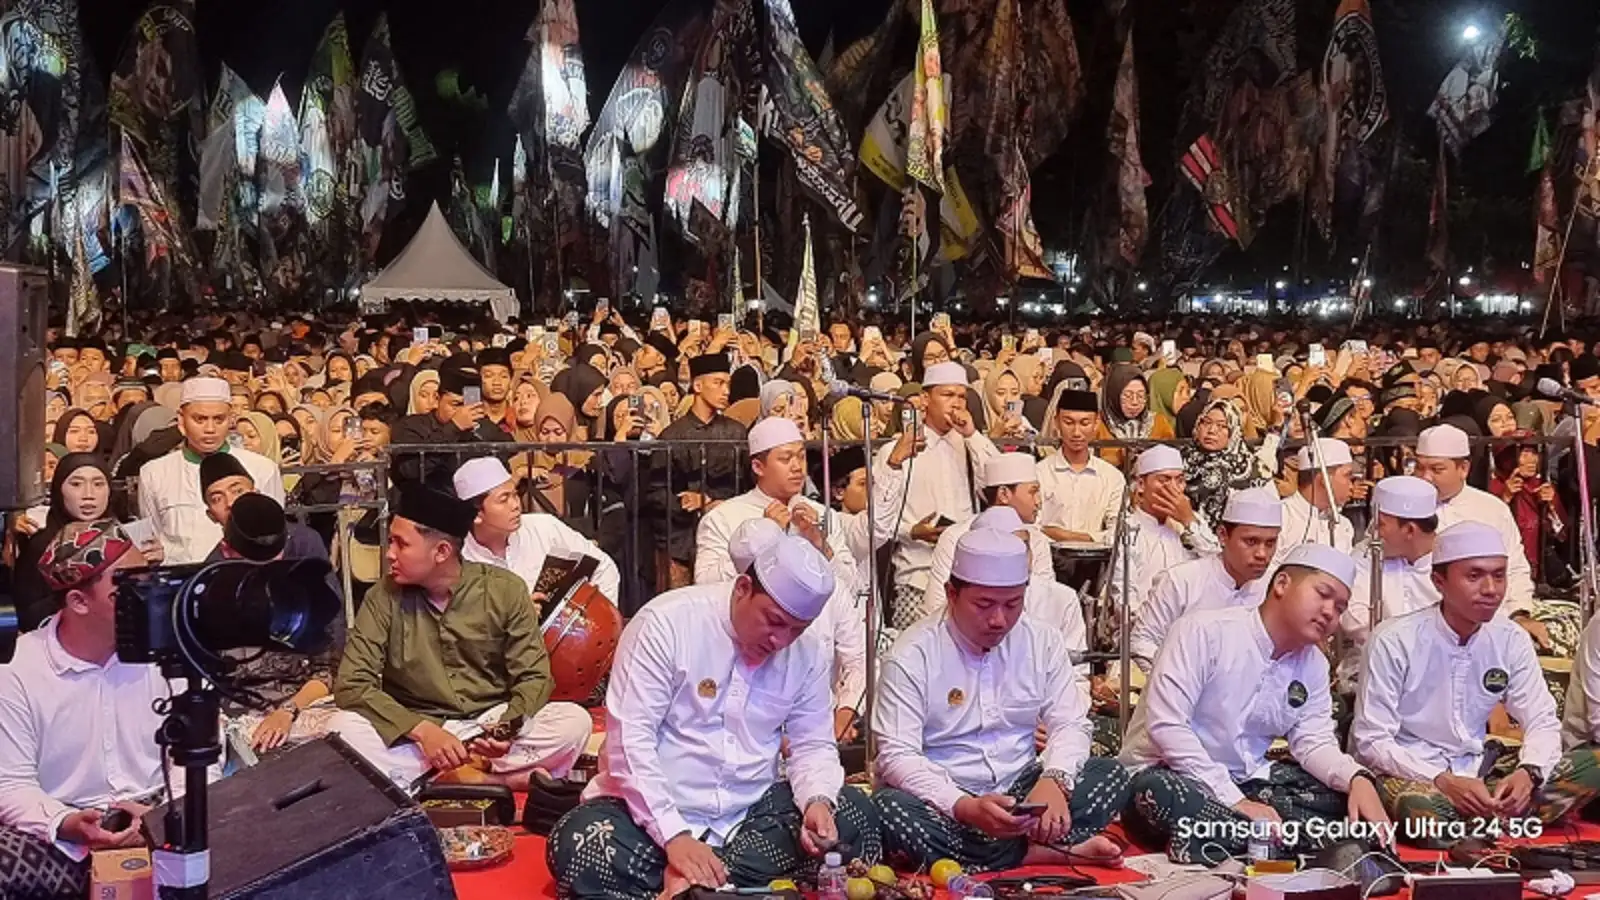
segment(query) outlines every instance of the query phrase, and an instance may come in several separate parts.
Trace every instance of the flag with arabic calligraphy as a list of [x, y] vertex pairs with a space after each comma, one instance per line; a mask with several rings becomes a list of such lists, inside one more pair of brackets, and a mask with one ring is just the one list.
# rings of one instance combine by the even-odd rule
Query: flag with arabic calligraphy
[[665, 188], [664, 207], [669, 216], [691, 240], [704, 245], [712, 236], [691, 227], [692, 211], [697, 203], [703, 205], [713, 221], [733, 224], [726, 212], [736, 199], [732, 192], [741, 161], [737, 152], [739, 106], [743, 95], [743, 70], [748, 71], [736, 48], [752, 48], [757, 45], [753, 8], [747, 0], [719, 0], [714, 4], [709, 34], [696, 53], [678, 116]]
[[268, 273], [276, 266], [280, 246], [284, 246], [302, 218], [304, 203], [301, 191], [300, 128], [280, 84], [275, 84], [268, 100], [260, 136], [257, 177], [259, 229], [263, 270]]
[[855, 201], [854, 154], [842, 121], [829, 98], [816, 66], [801, 40], [789, 0], [766, 0], [767, 34], [763, 64], [766, 72], [763, 118], [766, 134], [786, 150], [794, 165], [799, 184], [853, 233], [859, 230], [863, 216]]
[[355, 106], [359, 139], [357, 151], [362, 158], [363, 180], [361, 207], [362, 258], [369, 263], [374, 259], [385, 225], [398, 214], [405, 201], [405, 177], [408, 166], [408, 140], [397, 114], [398, 99], [404, 90], [390, 43], [386, 15], [381, 14], [364, 48], [359, 86]]
[[529, 238], [544, 246], [571, 246], [581, 241], [584, 200], [587, 186], [583, 158], [583, 135], [590, 122], [587, 95], [587, 83], [574, 0], [546, 0], [525, 36], [530, 51], [507, 110], [527, 156], [524, 215], [529, 217], [522, 227], [533, 228]]
[[1498, 63], [1505, 44], [1506, 29], [1503, 23], [1487, 30], [1480, 40], [1468, 42], [1461, 57], [1442, 83], [1427, 111], [1428, 116], [1434, 120], [1441, 138], [1449, 151], [1458, 157], [1465, 144], [1484, 132], [1492, 123], [1492, 111], [1497, 101], [1499, 84]]
[[299, 118], [305, 169], [302, 173], [306, 220], [315, 234], [326, 240], [346, 227], [344, 211], [349, 201], [349, 191], [360, 182], [352, 177], [351, 157], [356, 135], [355, 102], [356, 80], [342, 11], [329, 24], [315, 52], [302, 96]]
[[186, 264], [189, 258], [179, 230], [170, 213], [171, 207], [163, 195], [161, 187], [151, 176], [130, 136], [123, 131], [118, 159], [118, 206], [129, 208], [137, 214], [139, 227], [143, 236], [147, 265], [153, 265], [157, 260], [169, 257], [181, 265]]
[[1107, 259], [1115, 259], [1127, 266], [1137, 266], [1145, 244], [1148, 225], [1148, 213], [1145, 194], [1150, 179], [1142, 164], [1139, 137], [1139, 111], [1137, 74], [1135, 68], [1132, 29], [1129, 28], [1115, 84], [1113, 108], [1107, 136], [1115, 174], [1112, 186], [1115, 229], [1110, 236]]
[[[113, 125], [130, 136], [151, 176], [159, 182], [169, 202], [177, 202], [182, 167], [187, 165], [204, 130], [204, 111], [202, 76], [194, 24], [195, 0], [155, 0], [139, 18], [110, 81], [110, 114]], [[183, 220], [177, 208], [168, 212], [179, 222]]]
[[943, 167], [943, 149], [948, 128], [936, 16], [932, 0], [922, 0], [920, 36], [913, 78], [913, 93], [907, 141], [907, 175], [942, 194], [944, 190]]
[[820, 315], [811, 226], [809, 214], [803, 216], [803, 229], [804, 237], [802, 263], [795, 312], [795, 334], [820, 335]]

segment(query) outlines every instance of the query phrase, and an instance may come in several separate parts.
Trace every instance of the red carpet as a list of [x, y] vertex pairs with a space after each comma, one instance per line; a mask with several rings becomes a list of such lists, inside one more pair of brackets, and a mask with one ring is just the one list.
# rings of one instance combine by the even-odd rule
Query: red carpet
[[[537, 836], [524, 834], [518, 838], [514, 858], [501, 866], [476, 872], [458, 873], [454, 879], [460, 900], [551, 900], [556, 896], [554, 883], [545, 865], [545, 839]], [[1547, 835], [1537, 843], [1556, 844], [1575, 839], [1600, 840], [1600, 825], [1584, 823], [1575, 830], [1567, 829]], [[1132, 871], [1082, 867], [1083, 873], [1096, 877], [1104, 884], [1139, 880], [1140, 876]], [[1403, 848], [1399, 856], [1408, 861], [1434, 859], [1437, 854]], [[1600, 896], [1600, 886], [1580, 886], [1569, 897]], [[1019, 874], [1047, 874], [1058, 870], [1047, 868], [1023, 869]], [[935, 900], [943, 900], [944, 892], [938, 892]], [[1122, 837], [1115, 826], [1112, 833]], [[1529, 892], [1526, 897], [1540, 896]]]

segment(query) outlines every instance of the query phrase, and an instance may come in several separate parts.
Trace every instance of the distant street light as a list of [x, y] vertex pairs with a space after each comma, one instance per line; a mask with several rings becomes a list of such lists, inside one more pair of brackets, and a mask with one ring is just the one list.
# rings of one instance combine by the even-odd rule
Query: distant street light
[[1286, 281], [1282, 280], [1275, 281], [1275, 289], [1281, 291], [1286, 289], [1287, 285]]
[[1464, 42], [1471, 43], [1475, 43], [1482, 35], [1481, 29], [1476, 24], [1469, 24], [1463, 28], [1461, 36]]
[[1466, 288], [1472, 284], [1472, 279], [1470, 276], [1462, 275], [1458, 281], [1459, 285]]
[[1373, 285], [1373, 279], [1369, 278], [1364, 278], [1361, 283], [1362, 288], [1371, 288]]
[[1140, 281], [1137, 285], [1137, 291], [1143, 292], [1148, 290], [1148, 286], [1147, 282]]

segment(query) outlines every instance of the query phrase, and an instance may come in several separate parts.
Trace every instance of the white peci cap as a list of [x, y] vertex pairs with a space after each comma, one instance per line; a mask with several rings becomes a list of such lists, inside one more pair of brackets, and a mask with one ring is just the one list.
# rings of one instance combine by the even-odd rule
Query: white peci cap
[[785, 536], [784, 529], [773, 520], [764, 516], [746, 520], [737, 527], [730, 538], [728, 552], [735, 569], [741, 574], [747, 573], [760, 555], [766, 550], [774, 545]]
[[1134, 473], [1137, 478], [1160, 472], [1181, 471], [1185, 468], [1180, 450], [1168, 445], [1156, 445], [1147, 449], [1139, 455], [1136, 461]]
[[[1329, 468], [1353, 464], [1353, 458], [1348, 445], [1342, 440], [1334, 438], [1318, 438], [1317, 448], [1321, 455], [1324, 465]], [[1298, 451], [1297, 461], [1300, 472], [1307, 472], [1313, 469], [1315, 462], [1311, 455], [1311, 446], [1305, 446]]]
[[1467, 434], [1459, 428], [1448, 424], [1441, 424], [1423, 430], [1418, 437], [1416, 452], [1418, 456], [1425, 457], [1456, 459], [1466, 459], [1470, 454], [1470, 446]]
[[1495, 528], [1481, 522], [1464, 521], [1442, 530], [1437, 534], [1432, 559], [1434, 566], [1464, 559], [1499, 557], [1509, 557], [1504, 540]]
[[971, 530], [958, 540], [950, 575], [969, 584], [991, 587], [1014, 587], [1026, 585], [1030, 578], [1030, 565], [1026, 545], [1012, 533], [985, 528]]
[[1314, 543], [1305, 543], [1296, 546], [1287, 553], [1281, 564], [1285, 566], [1298, 566], [1316, 569], [1332, 576], [1340, 581], [1349, 589], [1354, 589], [1356, 570], [1355, 560], [1349, 555], [1326, 545]]
[[753, 455], [763, 453], [776, 447], [792, 443], [804, 443], [804, 437], [797, 426], [792, 420], [779, 416], [771, 416], [756, 423], [749, 432], [747, 437], [749, 453]]
[[1019, 514], [1014, 508], [1006, 506], [994, 506], [987, 509], [974, 518], [970, 526], [971, 530], [991, 529], [1011, 533], [1021, 530], [1026, 527]]
[[1230, 524], [1277, 528], [1282, 528], [1282, 502], [1275, 490], [1263, 487], [1235, 491], [1229, 496], [1222, 515], [1222, 522]]
[[208, 402], [231, 403], [231, 387], [224, 379], [212, 377], [197, 377], [183, 381], [180, 406], [196, 403]]
[[457, 498], [461, 500], [470, 500], [484, 495], [512, 479], [512, 475], [500, 459], [493, 457], [479, 457], [467, 461], [458, 468], [453, 477], [453, 484]]
[[938, 386], [953, 385], [968, 386], [968, 379], [965, 367], [958, 363], [950, 362], [944, 362], [932, 365], [927, 368], [921, 383], [924, 390]]
[[993, 457], [984, 464], [983, 480], [986, 487], [1006, 486], [1038, 482], [1037, 461], [1030, 453], [1008, 452]]
[[835, 587], [835, 577], [827, 560], [804, 538], [785, 536], [758, 554], [754, 564], [754, 572], [768, 596], [783, 609], [795, 618], [807, 621], [815, 620], [822, 612]]
[[1414, 476], [1399, 475], [1385, 478], [1377, 482], [1372, 491], [1372, 502], [1377, 512], [1405, 519], [1424, 519], [1438, 514], [1438, 490], [1430, 483]]

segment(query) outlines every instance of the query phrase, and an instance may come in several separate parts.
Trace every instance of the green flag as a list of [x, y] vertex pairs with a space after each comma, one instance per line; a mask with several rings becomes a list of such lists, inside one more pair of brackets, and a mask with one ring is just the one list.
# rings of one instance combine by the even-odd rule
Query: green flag
[[1548, 159], [1551, 149], [1550, 140], [1546, 119], [1541, 108], [1537, 116], [1536, 127], [1527, 168], [1528, 173], [1536, 172], [1544, 168]]

